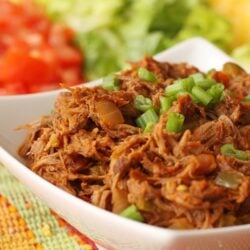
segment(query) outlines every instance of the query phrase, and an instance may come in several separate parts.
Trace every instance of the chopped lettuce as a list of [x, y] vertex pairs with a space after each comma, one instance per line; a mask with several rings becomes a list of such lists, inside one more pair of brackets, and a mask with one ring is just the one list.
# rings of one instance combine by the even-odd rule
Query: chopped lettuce
[[176, 35], [181, 29], [191, 10], [200, 0], [161, 0], [136, 0], [131, 7], [131, 14], [129, 17], [119, 29], [124, 41], [124, 46], [127, 51], [127, 59], [132, 60], [136, 60], [145, 54], [152, 55], [172, 45], [171, 42]]
[[125, 6], [132, 0], [69, 0], [35, 0], [39, 3], [44, 6], [47, 13], [50, 16], [55, 20], [63, 22], [70, 26], [78, 32], [88, 32], [104, 27], [112, 27], [113, 25], [117, 25], [120, 21], [121, 17], [120, 12], [121, 14]]
[[181, 30], [177, 36], [177, 40], [183, 40], [192, 36], [201, 36], [209, 40], [215, 44], [222, 49], [227, 51], [229, 50], [229, 46], [232, 40], [232, 36], [231, 27], [230, 23], [225, 19], [223, 17], [219, 17], [213, 10], [208, 8], [204, 5], [197, 5], [190, 13], [186, 21]]
[[231, 38], [230, 26], [227, 21], [210, 9], [204, 0], [139, 0], [135, 1], [131, 0], [93, 0], [89, 1], [75, 0], [36, 0], [45, 7], [45, 9], [52, 19], [63, 22], [72, 27], [76, 32], [76, 42], [83, 51], [85, 58], [85, 73], [88, 79], [94, 79], [122, 69], [126, 61], [137, 60], [144, 55], [152, 55], [161, 51], [184, 39], [198, 35], [203, 36], [217, 45], [222, 48], [227, 49]]
[[84, 53], [85, 61], [85, 73], [87, 73], [88, 79], [96, 79], [97, 77], [101, 77], [111, 73], [113, 73], [122, 68], [123, 68], [124, 64], [123, 58], [125, 58], [124, 51], [122, 50], [123, 44], [120, 37], [116, 34], [107, 29], [100, 30], [84, 33], [79, 33], [76, 38], [76, 42], [80, 47]]

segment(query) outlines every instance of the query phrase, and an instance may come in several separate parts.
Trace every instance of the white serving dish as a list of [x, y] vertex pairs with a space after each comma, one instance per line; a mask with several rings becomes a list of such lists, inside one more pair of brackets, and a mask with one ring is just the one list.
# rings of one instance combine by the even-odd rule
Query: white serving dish
[[[42, 115], [49, 113], [53, 105], [53, 103], [59, 91], [54, 91], [45, 93], [19, 96], [0, 97], [0, 160], [9, 170], [15, 176], [47, 204], [52, 209], [74, 226], [81, 232], [88, 235], [100, 244], [104, 243], [108, 249], [141, 250], [155, 250], [159, 249], [172, 250], [217, 250], [221, 249], [232, 250], [250, 250], [250, 225], [245, 225], [225, 228], [202, 230], [190, 230], [178, 231], [160, 228], [129, 220], [106, 211], [85, 202], [71, 195], [51, 184], [34, 173], [23, 165], [16, 153], [16, 149], [23, 138], [24, 134], [12, 130], [19, 125], [36, 119]], [[175, 62], [187, 62], [196, 66], [205, 71], [214, 68], [218, 69], [227, 61], [232, 61], [232, 59], [209, 43], [201, 38], [193, 38], [182, 43], [156, 56], [157, 60]], [[98, 84], [98, 82], [88, 84], [91, 86]]]

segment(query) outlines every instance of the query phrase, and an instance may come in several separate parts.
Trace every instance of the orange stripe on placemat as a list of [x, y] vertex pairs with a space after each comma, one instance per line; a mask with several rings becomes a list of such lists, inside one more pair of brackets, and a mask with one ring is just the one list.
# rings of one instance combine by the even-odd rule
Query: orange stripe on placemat
[[58, 219], [52, 214], [50, 209], [27, 189], [19, 182], [0, 164], [0, 250], [34, 250], [38, 249], [55, 250], [76, 250], [83, 249], [87, 250], [98, 249], [93, 242], [86, 237], [82, 236], [80, 237], [77, 233], [73, 233], [74, 231], [60, 225]]
[[29, 229], [25, 221], [19, 213], [17, 209], [11, 204], [8, 201], [4, 196], [0, 195], [0, 249], [3, 250], [43, 250], [42, 246], [38, 243], [33, 232]]
[[92, 250], [98, 250], [94, 242], [85, 235], [79, 232], [78, 230], [68, 223], [63, 219], [57, 215], [54, 211], [51, 210], [51, 215], [52, 213], [57, 220], [60, 226], [67, 230], [68, 234], [70, 237], [74, 237], [77, 241], [79, 245], [85, 245], [87, 244], [91, 246], [92, 248]]

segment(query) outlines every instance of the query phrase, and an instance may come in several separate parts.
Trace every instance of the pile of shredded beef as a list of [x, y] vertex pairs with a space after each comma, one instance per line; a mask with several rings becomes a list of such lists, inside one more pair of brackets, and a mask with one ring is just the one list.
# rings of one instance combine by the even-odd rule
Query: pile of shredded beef
[[[144, 58], [141, 62], [133, 64], [131, 69], [117, 74], [120, 84], [120, 90], [111, 92], [100, 87], [90, 88], [83, 87], [73, 88], [60, 94], [56, 101], [52, 114], [43, 117], [39, 120], [25, 126], [29, 132], [18, 152], [32, 170], [53, 184], [95, 205], [118, 214], [133, 203], [143, 216], [145, 223], [167, 228], [186, 229], [201, 229], [250, 223], [250, 160], [242, 160], [221, 154], [220, 149], [223, 144], [232, 144], [237, 148], [250, 154], [250, 103], [242, 102], [243, 98], [250, 93], [250, 75], [243, 72], [239, 74], [229, 74], [217, 70], [213, 74], [214, 79], [219, 80], [225, 85], [225, 97], [211, 109], [194, 103], [189, 95], [180, 95], [171, 108], [161, 116], [151, 133], [145, 133], [136, 125], [135, 120], [142, 113], [134, 108], [133, 101], [136, 95], [141, 95], [151, 98], [155, 107], [159, 108], [159, 96], [164, 95], [165, 87], [173, 83], [175, 79], [186, 77], [199, 71], [197, 68], [184, 64], [174, 64], [158, 62], [150, 58]], [[170, 111], [179, 112], [185, 116], [184, 130], [180, 133], [171, 133], [166, 130], [166, 122]], [[216, 181], [219, 172], [229, 170], [241, 176], [240, 184], [235, 188], [219, 185]], [[154, 73], [157, 77], [157, 84], [153, 84], [139, 78], [137, 71], [142, 66]], [[105, 115], [104, 105], [115, 106], [120, 116], [117, 120]]]

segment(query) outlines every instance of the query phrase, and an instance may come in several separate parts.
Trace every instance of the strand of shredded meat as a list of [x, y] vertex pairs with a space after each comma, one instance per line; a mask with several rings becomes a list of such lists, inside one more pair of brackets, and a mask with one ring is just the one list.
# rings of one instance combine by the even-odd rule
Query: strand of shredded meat
[[[141, 113], [134, 108], [133, 101], [135, 96], [139, 94], [152, 99], [155, 107], [159, 108], [159, 97], [164, 94], [164, 89], [176, 79], [186, 77], [199, 70], [184, 63], [180, 64], [161, 63], [149, 58], [144, 58], [141, 62], [132, 64], [132, 68], [117, 75], [121, 83], [119, 91], [110, 92], [100, 87], [91, 88], [79, 87], [60, 94], [55, 103], [53, 113], [27, 125], [28, 135], [19, 150], [19, 154], [24, 158], [31, 169], [52, 183], [77, 196], [93, 204], [118, 214], [131, 204], [135, 204], [138, 209], [142, 214], [146, 223], [163, 227], [183, 229], [201, 228], [209, 228], [248, 223], [250, 215], [250, 160], [244, 161], [231, 157], [226, 157], [220, 153], [220, 149], [223, 144], [232, 144], [247, 152], [250, 150], [250, 104], [240, 102], [242, 97], [250, 93], [250, 75], [245, 73], [238, 76], [228, 76], [224, 99], [212, 109], [207, 110], [206, 108], [194, 103], [188, 95], [180, 95], [168, 112], [163, 114], [151, 133], [144, 133], [135, 125], [135, 120]], [[240, 185], [235, 189], [228, 188], [217, 184], [215, 179], [220, 170], [232, 170], [243, 175]], [[165, 125], [170, 111], [179, 112], [185, 116], [185, 128], [183, 132], [175, 134], [167, 132]], [[152, 84], [139, 78], [137, 72], [139, 67], [145, 67], [156, 75], [158, 80], [158, 84]], [[105, 106], [113, 109], [113, 113], [105, 114]], [[221, 75], [216, 71], [215, 78]], [[231, 91], [235, 91], [235, 96], [231, 95]]]

